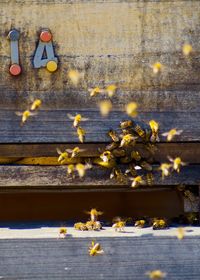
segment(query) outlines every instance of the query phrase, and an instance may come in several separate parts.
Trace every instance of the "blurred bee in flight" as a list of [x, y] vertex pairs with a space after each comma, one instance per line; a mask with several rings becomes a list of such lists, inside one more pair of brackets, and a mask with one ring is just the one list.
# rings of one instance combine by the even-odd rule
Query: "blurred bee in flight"
[[165, 176], [169, 176], [170, 174], [170, 170], [172, 167], [172, 165], [167, 163], [162, 163], [158, 169], [161, 170], [162, 174], [162, 178], [163, 180]]
[[27, 121], [30, 117], [36, 115], [36, 113], [34, 113], [29, 110], [25, 110], [24, 112], [16, 112], [17, 117], [18, 116], [21, 116], [21, 121], [20, 125], [23, 126]]
[[167, 137], [167, 141], [170, 142], [176, 135], [180, 135], [183, 131], [184, 130], [177, 130], [174, 128], [175, 129], [171, 129], [170, 131], [163, 133], [162, 132], [162, 136], [163, 136]]
[[92, 167], [92, 165], [88, 163], [85, 164], [79, 163], [75, 165], [77, 166], [75, 167], [77, 172], [78, 172], [79, 177], [82, 178], [85, 176], [86, 172], [86, 170], [91, 169]]
[[162, 270], [153, 270], [146, 273], [146, 275], [151, 279], [162, 279], [166, 277], [166, 273], [161, 271]]
[[74, 86], [77, 86], [80, 81], [80, 80], [84, 78], [84, 73], [82, 72], [78, 72], [80, 71], [73, 69], [75, 70], [69, 70], [68, 73], [68, 77]]
[[78, 127], [81, 121], [87, 121], [90, 119], [88, 118], [84, 118], [80, 115], [82, 114], [77, 114], [74, 116], [68, 113], [67, 115], [70, 120], [73, 120], [73, 127], [76, 128]]
[[179, 227], [177, 230], [176, 235], [179, 240], [182, 240], [183, 239], [185, 234], [185, 230], [183, 228]]
[[193, 49], [191, 45], [189, 44], [184, 44], [182, 48], [182, 51], [185, 56], [188, 56], [192, 53]]
[[78, 147], [76, 147], [72, 149], [66, 149], [66, 151], [71, 154], [71, 156], [70, 154], [71, 158], [77, 157], [80, 153], [85, 151], [85, 149], [81, 149]]
[[85, 140], [85, 136], [86, 132], [82, 127], [78, 126], [77, 130], [77, 134], [80, 142], [83, 143]]
[[34, 111], [40, 108], [42, 104], [42, 101], [39, 99], [36, 99], [36, 101], [35, 99], [31, 105], [31, 106], [30, 110], [33, 111]]
[[174, 170], [179, 173], [180, 171], [181, 166], [183, 166], [188, 165], [186, 163], [182, 162], [181, 158], [179, 157], [175, 157], [177, 158], [173, 159], [170, 157], [167, 158], [170, 160], [171, 163], [172, 161], [173, 165], [172, 165]]
[[145, 183], [144, 178], [143, 180], [142, 176], [136, 176], [138, 177], [130, 178], [130, 179], [132, 182], [131, 186], [132, 188], [136, 188], [140, 186], [140, 185], [144, 185]]
[[93, 97], [99, 94], [104, 92], [104, 90], [98, 87], [94, 87], [96, 88], [91, 88], [87, 90], [90, 92], [90, 97]]
[[151, 129], [152, 134], [150, 138], [150, 141], [154, 143], [157, 142], [161, 141], [159, 139], [158, 133], [159, 129], [159, 125], [155, 120], [151, 120], [150, 122], [149, 120], [149, 124]]
[[92, 222], [96, 222], [98, 220], [98, 216], [100, 216], [104, 213], [100, 211], [99, 211], [94, 208], [93, 207], [90, 211], [86, 211], [86, 213], [90, 215], [90, 219]]
[[72, 177], [73, 178], [74, 178], [75, 166], [73, 164], [69, 164], [68, 166], [67, 164], [67, 175]]
[[113, 97], [113, 96], [115, 93], [117, 89], [117, 86], [113, 84], [109, 85], [108, 85], [105, 90], [108, 95], [109, 98]]
[[138, 106], [137, 103], [133, 102], [131, 102], [127, 104], [126, 107], [126, 112], [129, 116], [134, 117], [138, 116], [137, 115], [137, 110]]
[[153, 73], [156, 74], [160, 73], [162, 71], [163, 67], [163, 65], [159, 62], [155, 62], [152, 66]]
[[67, 151], [65, 150], [63, 153], [58, 147], [56, 150], [59, 155], [58, 159], [58, 163], [62, 163], [61, 164], [65, 163], [65, 161], [69, 159], [69, 155]]
[[88, 251], [90, 256], [94, 256], [103, 254], [104, 252], [99, 243], [94, 243], [96, 242], [92, 241], [91, 246], [90, 246]]
[[98, 105], [100, 110], [101, 115], [104, 117], [108, 116], [108, 115], [112, 109], [112, 104], [110, 100], [102, 100], [104, 101], [100, 101]]

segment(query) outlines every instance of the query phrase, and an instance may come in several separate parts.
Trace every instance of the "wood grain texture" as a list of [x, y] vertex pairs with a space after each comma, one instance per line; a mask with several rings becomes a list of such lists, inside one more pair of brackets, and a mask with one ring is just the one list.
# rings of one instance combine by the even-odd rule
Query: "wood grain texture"
[[[41, 188], [56, 188], [58, 191], [63, 188], [80, 188], [89, 187], [93, 188], [102, 189], [109, 187], [110, 188], [114, 187], [125, 188], [129, 187], [128, 185], [117, 181], [109, 179], [109, 176], [111, 171], [103, 169], [104, 168], [94, 167], [88, 171], [85, 177], [81, 179], [77, 176], [74, 180], [66, 175], [67, 171], [65, 166], [16, 166], [0, 166], [0, 186], [7, 188], [11, 187], [28, 189], [36, 187]], [[155, 172], [155, 180], [154, 185], [158, 186], [163, 185], [169, 186], [174, 185], [180, 184], [191, 185], [198, 185], [200, 182], [200, 166], [196, 165], [191, 165], [183, 168], [180, 174], [173, 173], [173, 175], [169, 177], [164, 180], [161, 179], [161, 172]]]
[[26, 240], [22, 239], [4, 240], [0, 240], [0, 252], [3, 257], [0, 262], [1, 274], [2, 278], [30, 280], [37, 279], [47, 279], [51, 280], [58, 279], [70, 279], [93, 280], [95, 274], [95, 279], [112, 279], [119, 280], [123, 279], [130, 280], [134, 279], [139, 280], [147, 279], [145, 273], [155, 269], [159, 269], [167, 273], [166, 279], [176, 280], [180, 279], [185, 280], [191, 279], [198, 280], [200, 271], [199, 265], [200, 255], [200, 240], [199, 236], [191, 237], [186, 237], [181, 243], [174, 237], [154, 237], [149, 235], [140, 237], [120, 237], [111, 238], [99, 237], [97, 240], [105, 251], [104, 255], [92, 258], [88, 254], [88, 247], [93, 239], [89, 238], [68, 238], [64, 240], [48, 239], [39, 239], [35, 240], [31, 239]]
[[[118, 130], [120, 121], [128, 119], [126, 115], [119, 111], [113, 111], [107, 118], [102, 118], [98, 111], [94, 110], [78, 110], [74, 109], [73, 111], [65, 110], [41, 111], [36, 116], [32, 116], [24, 126], [20, 128], [20, 117], [16, 115], [15, 110], [0, 110], [0, 143], [75, 143], [79, 143], [78, 136], [77, 138], [76, 130], [72, 128], [72, 122], [67, 117], [67, 113], [73, 114], [78, 111], [80, 113], [85, 117], [90, 119], [82, 123], [82, 127], [86, 130], [86, 143], [97, 142], [109, 142], [110, 140], [107, 134], [111, 128]], [[175, 138], [177, 142], [191, 142], [200, 141], [200, 125], [199, 127], [200, 112], [147, 112], [149, 113], [144, 112], [138, 116], [135, 120], [143, 126], [147, 127], [150, 120], [154, 119], [160, 123], [160, 134], [174, 128], [182, 129], [183, 133]], [[161, 136], [161, 141], [166, 141], [166, 138]]]

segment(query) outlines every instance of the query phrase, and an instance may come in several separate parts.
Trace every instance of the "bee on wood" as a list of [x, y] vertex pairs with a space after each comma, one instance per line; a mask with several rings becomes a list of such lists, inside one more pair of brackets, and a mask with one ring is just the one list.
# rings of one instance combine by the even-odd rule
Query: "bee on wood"
[[100, 216], [104, 213], [100, 211], [99, 211], [94, 208], [93, 208], [88, 212], [89, 211], [85, 212], [90, 215], [90, 219], [92, 222], [96, 222], [98, 220], [98, 216]]
[[111, 129], [108, 133], [108, 134], [111, 138], [113, 142], [119, 142], [120, 140], [120, 139], [116, 132], [112, 130]]
[[96, 242], [92, 241], [91, 246], [90, 246], [88, 251], [90, 256], [94, 256], [103, 254], [104, 252], [101, 247], [99, 243], [94, 243]]
[[65, 150], [63, 153], [58, 147], [56, 150], [59, 155], [58, 159], [58, 163], [64, 164], [66, 160], [70, 159], [69, 158], [69, 155], [67, 151]]
[[165, 176], [169, 176], [170, 174], [170, 170], [172, 167], [172, 165], [167, 163], [162, 163], [158, 169], [161, 170], [162, 174], [162, 178], [163, 180]]
[[147, 224], [146, 220], [142, 219], [140, 220], [136, 220], [134, 226], [138, 228], [144, 228]]
[[87, 230], [92, 231], [90, 230], [98, 231], [102, 229], [102, 226], [100, 222], [98, 221], [87, 221], [85, 225], [86, 225], [87, 229]]
[[132, 159], [134, 159], [136, 161], [140, 161], [142, 157], [141, 156], [139, 152], [137, 151], [132, 151], [131, 154]]
[[133, 177], [137, 177], [137, 170], [141, 169], [141, 167], [134, 165], [136, 164], [131, 163], [130, 165], [129, 163], [129, 166], [127, 170], [125, 171], [125, 175], [126, 174], [130, 173]]
[[96, 88], [91, 88], [87, 90], [90, 92], [90, 97], [93, 97], [99, 94], [104, 92], [104, 90], [99, 88], [100, 87], [94, 87]]
[[125, 150], [121, 148], [116, 148], [118, 149], [114, 149], [112, 152], [115, 157], [124, 157], [126, 155], [126, 151]]
[[138, 116], [137, 115], [137, 111], [138, 107], [137, 103], [133, 102], [131, 102], [127, 104], [126, 107], [126, 112], [129, 116], [134, 117]]
[[111, 152], [109, 151], [104, 151], [100, 156], [100, 157], [104, 162], [108, 162], [114, 158]]
[[145, 274], [151, 279], [161, 279], [165, 278], [167, 274], [166, 273], [161, 271], [162, 270], [152, 270], [154, 271], [150, 271]]
[[77, 157], [80, 153], [85, 151], [85, 149], [81, 149], [78, 147], [76, 147], [72, 149], [66, 149], [67, 152], [71, 154], [71, 158]]
[[77, 134], [80, 142], [83, 143], [85, 140], [86, 131], [81, 127], [79, 125], [77, 129]]
[[149, 184], [149, 186], [153, 185], [154, 179], [154, 177], [152, 173], [147, 173], [146, 176], [146, 181], [148, 186]]
[[174, 163], [173, 164], [173, 169], [179, 173], [180, 171], [181, 166], [185, 166], [187, 164], [183, 162], [182, 161], [180, 157], [175, 157], [177, 158], [173, 159], [170, 157], [167, 158], [171, 161], [170, 162]]
[[83, 178], [85, 176], [86, 170], [92, 168], [92, 165], [88, 164], [85, 164], [85, 165], [81, 163], [77, 163], [79, 164], [76, 164], [76, 171], [77, 171], [80, 178]]
[[100, 101], [98, 105], [99, 105], [100, 112], [103, 117], [109, 116], [108, 115], [112, 109], [112, 104], [110, 100], [102, 100], [104, 101]]
[[135, 143], [135, 139], [136, 141], [137, 137], [135, 137], [131, 134], [127, 134], [123, 136], [122, 139], [120, 143], [120, 147], [128, 146], [130, 145], [134, 145]]
[[121, 129], [125, 129], [129, 128], [133, 126], [133, 121], [129, 120], [125, 120], [125, 121], [120, 122], [120, 127]]
[[115, 178], [118, 182], [125, 183], [127, 183], [127, 176], [124, 174], [123, 173], [119, 168], [113, 168], [113, 169], [110, 175], [110, 179], [111, 179]]
[[153, 223], [152, 227], [153, 225], [153, 230], [157, 230], [164, 229], [168, 227], [167, 222], [165, 219], [155, 219], [154, 218]]
[[21, 116], [21, 121], [20, 126], [23, 126], [31, 116], [35, 116], [37, 114], [29, 111], [30, 110], [26, 110], [23, 112], [16, 112], [17, 117], [18, 116]]
[[159, 62], [155, 62], [152, 66], [153, 73], [156, 74], [160, 73], [163, 68], [163, 65]]
[[117, 89], [117, 86], [113, 84], [107, 86], [105, 92], [106, 90], [106, 92], [110, 98], [113, 97], [113, 96], [115, 93]]
[[167, 137], [167, 141], [169, 142], [173, 139], [175, 135], [179, 135], [184, 131], [182, 130], [177, 130], [174, 128], [175, 129], [171, 129], [170, 131], [163, 133], [162, 132], [162, 136], [163, 136]]
[[39, 99], [35, 99], [37, 100], [34, 100], [31, 106], [30, 110], [33, 111], [34, 111], [40, 108], [42, 104], [42, 101]]
[[152, 168], [151, 164], [147, 163], [149, 162], [143, 161], [141, 163], [140, 161], [140, 166], [144, 169], [148, 171], [152, 171], [153, 167]]
[[140, 138], [144, 140], [146, 137], [146, 131], [145, 130], [140, 127], [142, 126], [139, 126], [138, 124], [134, 126], [134, 131], [138, 134]]
[[70, 176], [74, 177], [75, 167], [73, 164], [69, 164], [68, 166], [67, 164], [67, 174]]
[[132, 188], [136, 188], [140, 186], [140, 185], [144, 185], [145, 183], [145, 182], [142, 177], [143, 176], [136, 176], [138, 177], [131, 178], [132, 182], [131, 186]]
[[65, 238], [67, 234], [67, 229], [63, 227], [62, 226], [59, 230], [59, 238]]
[[155, 142], [159, 142], [160, 140], [158, 134], [159, 129], [159, 125], [156, 121], [152, 120], [149, 122], [149, 123], [151, 130], [152, 134], [150, 138], [150, 141], [154, 143]]
[[113, 159], [107, 162], [105, 162], [100, 158], [95, 158], [93, 161], [93, 163], [98, 165], [109, 169], [114, 167], [115, 165], [116, 167], [116, 163], [115, 159]]
[[79, 222], [77, 223], [75, 223], [74, 226], [75, 229], [81, 231], [87, 231], [88, 230], [86, 225], [84, 224], [86, 223]]
[[70, 120], [73, 120], [73, 127], [76, 128], [78, 127], [81, 121], [86, 121], [90, 119], [88, 118], [84, 118], [80, 115], [82, 114], [77, 114], [74, 116], [68, 113], [67, 115]]
[[113, 223], [112, 228], [116, 229], [114, 230], [118, 232], [123, 232], [125, 231], [126, 221], [127, 220], [124, 220], [119, 217], [115, 217], [113, 220]]

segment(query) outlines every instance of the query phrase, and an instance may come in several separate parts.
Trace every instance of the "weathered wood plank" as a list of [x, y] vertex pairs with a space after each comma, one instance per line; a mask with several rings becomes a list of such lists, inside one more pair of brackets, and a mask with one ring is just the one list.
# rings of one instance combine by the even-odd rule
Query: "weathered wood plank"
[[[79, 110], [74, 108], [74, 111], [64, 110], [40, 111], [37, 116], [33, 116], [28, 120], [27, 124], [20, 128], [20, 117], [15, 114], [15, 111], [0, 110], [0, 143], [52, 143], [50, 142], [59, 143], [80, 143], [76, 134], [76, 130], [72, 128], [72, 122], [67, 117], [67, 113], [75, 114], [73, 112], [78, 112], [90, 120], [83, 122], [82, 126], [86, 131], [86, 143], [97, 142], [108, 142], [110, 140], [107, 134], [110, 129], [118, 129], [121, 120], [127, 119], [127, 116], [123, 113], [119, 111], [113, 111], [107, 118], [102, 118], [98, 111], [92, 110]], [[141, 124], [145, 123], [148, 125], [149, 120], [154, 119], [160, 123], [160, 133], [165, 132], [173, 128], [182, 129], [183, 133], [179, 136], [176, 137], [176, 141], [181, 142], [191, 142], [200, 141], [200, 127], [199, 125], [200, 113], [198, 112], [145, 112], [140, 114], [135, 120]], [[167, 139], [161, 136], [161, 141], [165, 141]]]
[[51, 280], [56, 279], [70, 279], [93, 280], [95, 274], [95, 279], [113, 279], [118, 280], [123, 279], [132, 280], [130, 279], [142, 280], [146, 279], [145, 273], [152, 270], [159, 269], [167, 273], [167, 279], [176, 280], [180, 279], [187, 280], [190, 278], [194, 280], [199, 280], [200, 268], [199, 269], [200, 249], [199, 236], [187, 237], [181, 243], [174, 237], [155, 237], [148, 234], [141, 237], [116, 237], [110, 238], [100, 237], [97, 239], [106, 253], [101, 256], [93, 258], [88, 255], [88, 248], [91, 243], [92, 238], [80, 238], [74, 239], [69, 237], [65, 240], [53, 239], [26, 239], [0, 240], [0, 251], [2, 256], [0, 265], [2, 277], [12, 279], [47, 279]]
[[[0, 34], [4, 37], [1, 41], [0, 56], [2, 76], [0, 83], [0, 88], [6, 87], [7, 90], [47, 92], [63, 91], [67, 93], [72, 88], [67, 78], [67, 71], [71, 66], [85, 71], [85, 80], [79, 87], [85, 90], [88, 86], [101, 85], [116, 82], [122, 85], [124, 89], [140, 89], [149, 87], [156, 88], [167, 88], [199, 84], [199, 21], [199, 1], [189, 1], [67, 1], [1, 1], [1, 15]], [[53, 74], [47, 73], [45, 69], [37, 70], [32, 69], [32, 61], [39, 30], [43, 27], [49, 27], [53, 34], [56, 53], [60, 59], [59, 71]], [[17, 28], [21, 31], [20, 48], [20, 56], [23, 69], [23, 75], [16, 79], [10, 76], [8, 72], [10, 56], [9, 42], [6, 38], [7, 34], [11, 27]], [[181, 53], [181, 48], [184, 42], [189, 42], [193, 45], [194, 51], [191, 59], [185, 59]], [[159, 59], [165, 66], [163, 73], [160, 77], [155, 77], [152, 73], [151, 64]]]
[[[7, 188], [11, 187], [20, 188], [25, 188], [25, 189], [37, 187], [40, 188], [57, 188], [57, 190], [64, 188], [83, 187], [100, 188], [113, 187], [127, 188], [128, 185], [117, 181], [109, 179], [110, 170], [106, 170], [98, 167], [94, 167], [87, 172], [86, 176], [81, 180], [78, 176], [74, 179], [68, 177], [66, 173], [67, 171], [65, 166], [19, 166], [8, 165], [4, 166], [0, 166], [0, 186]], [[164, 180], [161, 179], [161, 172], [155, 172], [155, 180], [154, 185], [158, 186], [163, 185], [175, 185], [179, 184], [192, 185], [198, 185], [200, 182], [200, 166], [196, 165], [191, 165], [182, 169], [180, 174], [174, 174]]]
[[[0, 155], [1, 159], [0, 163], [4, 163], [4, 158], [8, 159], [11, 158], [9, 162], [16, 161], [21, 158], [34, 157], [56, 157], [57, 153], [56, 148], [63, 150], [67, 148], [72, 149], [78, 145], [75, 144], [0, 144]], [[162, 162], [166, 161], [168, 154], [173, 158], [180, 156], [184, 162], [191, 163], [200, 163], [200, 143], [156, 143], [157, 150], [154, 155], [154, 162]], [[101, 150], [105, 149], [106, 145], [101, 143], [95, 144], [79, 144], [78, 146], [82, 149], [84, 149], [84, 151], [80, 153], [81, 157], [95, 157], [99, 156]], [[144, 153], [143, 144], [137, 144], [136, 148], [140, 151]]]

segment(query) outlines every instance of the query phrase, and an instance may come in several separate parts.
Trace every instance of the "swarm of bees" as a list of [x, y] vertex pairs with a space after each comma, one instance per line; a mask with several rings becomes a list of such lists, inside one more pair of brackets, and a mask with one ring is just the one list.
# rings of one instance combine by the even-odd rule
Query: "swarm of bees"
[[84, 231], [92, 231], [90, 230], [98, 231], [102, 229], [102, 225], [99, 220], [98, 222], [98, 217], [102, 215], [104, 213], [100, 211], [99, 211], [94, 208], [89, 211], [86, 211], [86, 213], [90, 215], [90, 220], [85, 223], [79, 222], [74, 224], [74, 228], [77, 230]]

